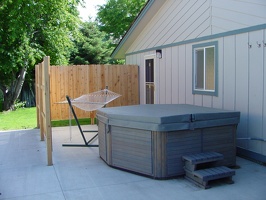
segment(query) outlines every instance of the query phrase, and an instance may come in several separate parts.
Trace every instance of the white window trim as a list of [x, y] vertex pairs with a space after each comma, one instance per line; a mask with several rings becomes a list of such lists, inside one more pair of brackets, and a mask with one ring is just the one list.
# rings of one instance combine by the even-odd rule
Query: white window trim
[[[198, 44], [192, 46], [193, 62], [193, 76], [192, 81], [193, 79], [192, 88], [192, 93], [194, 94], [209, 95], [214, 96], [218, 96], [218, 41], [213, 41], [215, 42], [210, 42], [206, 43]], [[205, 79], [205, 57], [205, 49], [210, 47], [214, 47], [214, 77], [215, 81], [214, 83], [215, 85], [214, 90], [211, 90], [205, 89], [205, 80], [203, 84], [204, 84], [203, 89], [196, 89], [196, 62], [195, 58], [196, 50], [200, 49], [204, 49], [204, 81]]]

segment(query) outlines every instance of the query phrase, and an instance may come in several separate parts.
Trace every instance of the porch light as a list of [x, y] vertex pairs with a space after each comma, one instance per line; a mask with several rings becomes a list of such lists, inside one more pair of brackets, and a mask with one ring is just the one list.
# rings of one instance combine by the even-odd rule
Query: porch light
[[157, 49], [156, 52], [156, 57], [160, 59], [162, 58], [162, 50], [161, 49]]

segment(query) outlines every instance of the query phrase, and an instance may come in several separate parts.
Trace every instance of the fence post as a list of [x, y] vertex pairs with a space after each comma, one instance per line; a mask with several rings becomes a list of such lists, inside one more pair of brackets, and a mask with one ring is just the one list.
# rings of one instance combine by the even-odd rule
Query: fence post
[[44, 57], [44, 61], [38, 65], [35, 66], [36, 72], [36, 96], [37, 118], [37, 124], [40, 128], [40, 133], [41, 141], [46, 141], [47, 155], [47, 160], [48, 166], [53, 165], [52, 156], [52, 141], [51, 120], [51, 113], [50, 108], [51, 110], [50, 101], [50, 76], [49, 72], [50, 68], [50, 57], [48, 56]]
[[44, 59], [44, 64], [45, 90], [44, 89], [45, 95], [45, 110], [46, 134], [46, 140], [47, 152], [47, 156], [48, 166], [53, 165], [52, 158], [52, 140], [51, 121], [51, 117], [50, 94], [50, 57], [48, 56], [47, 55]]

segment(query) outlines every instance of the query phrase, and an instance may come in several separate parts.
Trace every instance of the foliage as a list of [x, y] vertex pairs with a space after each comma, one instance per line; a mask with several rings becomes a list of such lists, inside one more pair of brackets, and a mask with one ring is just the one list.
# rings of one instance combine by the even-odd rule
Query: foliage
[[97, 17], [96, 19], [99, 24], [100, 28], [100, 30], [106, 32], [109, 36], [114, 42], [116, 45], [128, 29], [145, 4], [147, 0], [130, 0], [132, 1], [124, 0], [108, 0], [106, 4], [103, 5], [98, 7], [98, 12]]
[[20, 108], [12, 112], [8, 111], [2, 112], [0, 112], [0, 119], [1, 123], [0, 124], [0, 131], [3, 130], [10, 130], [29, 129], [36, 128], [37, 126], [37, 120], [36, 111], [36, 107], [31, 107], [33, 108]]
[[67, 64], [69, 57], [69, 53], [73, 46], [72, 39], [79, 33], [77, 32], [80, 20], [78, 17], [77, 5], [81, 1], [77, 0], [48, 0], [50, 1], [42, 0], [6, 0], [0, 2], [0, 72], [0, 88], [3, 92], [4, 96], [4, 109], [6, 110], [13, 105], [21, 90], [27, 72], [32, 71], [36, 63], [40, 62], [45, 55], [49, 55], [51, 59], [51, 64], [55, 65], [60, 64]]
[[112, 48], [110, 48], [110, 41], [106, 39], [106, 34], [103, 32], [99, 31], [99, 29], [96, 23], [95, 22], [87, 21], [89, 22], [84, 22], [80, 28], [80, 32], [81, 36], [79, 39], [75, 41], [75, 47], [76, 47], [72, 52], [70, 60], [70, 63], [78, 65], [79, 64], [103, 64], [108, 63], [110, 59], [110, 55], [112, 51]]
[[16, 100], [15, 103], [14, 107], [15, 109], [16, 110], [20, 108], [24, 108], [26, 104], [26, 102], [24, 101], [20, 102], [22, 101]]

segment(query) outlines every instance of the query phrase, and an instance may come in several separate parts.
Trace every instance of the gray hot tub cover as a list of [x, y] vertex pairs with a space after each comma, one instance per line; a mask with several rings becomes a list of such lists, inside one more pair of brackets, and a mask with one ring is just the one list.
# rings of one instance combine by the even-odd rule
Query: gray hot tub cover
[[142, 105], [127, 106], [107, 108], [102, 108], [97, 111], [97, 118], [106, 124], [116, 126], [141, 129], [155, 131], [163, 131], [186, 130], [200, 128], [219, 126], [230, 125], [239, 123], [240, 116], [240, 112], [234, 111], [230, 111], [205, 107], [191, 105], [185, 104], [146, 104]]

